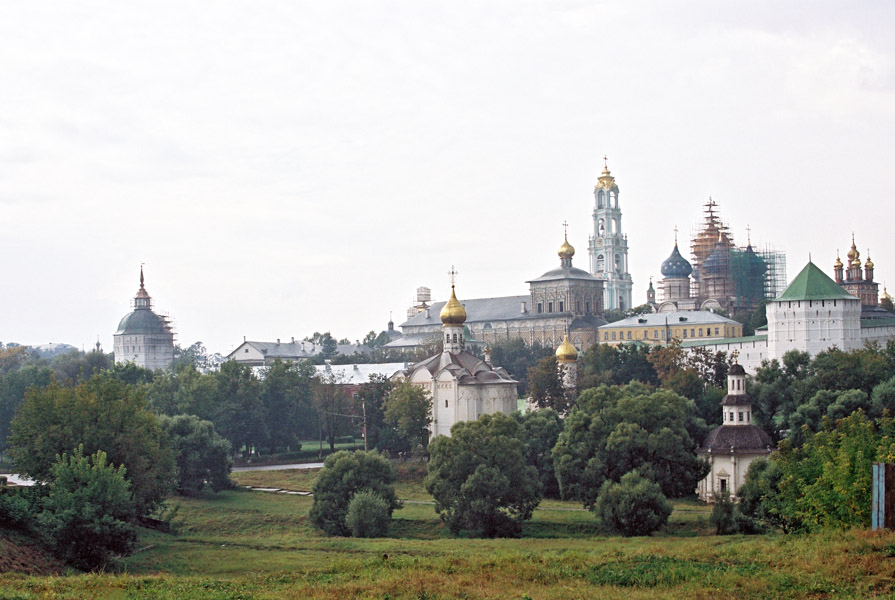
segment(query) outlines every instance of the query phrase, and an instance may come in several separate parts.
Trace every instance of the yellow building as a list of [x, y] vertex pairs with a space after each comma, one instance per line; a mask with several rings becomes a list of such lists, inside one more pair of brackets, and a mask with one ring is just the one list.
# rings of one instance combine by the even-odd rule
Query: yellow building
[[634, 316], [598, 327], [599, 342], [612, 345], [635, 341], [653, 345], [665, 344], [673, 340], [682, 340], [696, 339], [705, 340], [741, 337], [743, 333], [742, 324], [713, 312], [707, 311], [675, 311]]

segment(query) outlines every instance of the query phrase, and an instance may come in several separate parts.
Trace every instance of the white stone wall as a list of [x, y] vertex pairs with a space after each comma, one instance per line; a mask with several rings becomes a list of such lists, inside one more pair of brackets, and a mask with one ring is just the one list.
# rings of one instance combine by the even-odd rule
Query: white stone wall
[[138, 366], [153, 370], [168, 368], [173, 361], [173, 335], [118, 335], [114, 336], [113, 346], [116, 363], [134, 362]]
[[700, 458], [708, 459], [711, 467], [709, 474], [699, 482], [696, 492], [700, 499], [709, 502], [713, 501], [722, 490], [722, 485], [726, 485], [727, 490], [731, 497], [736, 497], [745, 481], [746, 474], [750, 463], [757, 458], [767, 456], [767, 453], [757, 454], [736, 454], [716, 452], [699, 454]]
[[847, 351], [861, 347], [863, 343], [860, 322], [861, 305], [859, 299], [838, 299], [832, 300], [771, 301], [767, 303], [769, 359], [780, 358], [790, 350], [798, 350], [807, 352], [813, 356], [834, 346]]
[[[769, 354], [768, 343], [766, 340], [754, 340], [752, 341], [740, 341], [700, 345], [699, 348], [704, 348], [714, 353], [720, 351], [730, 354], [735, 350], [738, 352], [738, 363], [742, 365], [747, 373], [754, 374], [763, 360], [767, 359]], [[685, 352], [693, 349], [691, 348], [685, 348]]]
[[413, 376], [411, 381], [429, 391], [433, 399], [433, 422], [431, 435], [432, 439], [438, 435], [450, 435], [450, 429], [456, 422], [476, 420], [482, 415], [500, 412], [509, 415], [517, 409], [516, 385], [512, 383], [465, 385], [460, 385], [448, 371], [442, 371], [434, 382], [427, 370], [419, 370]]

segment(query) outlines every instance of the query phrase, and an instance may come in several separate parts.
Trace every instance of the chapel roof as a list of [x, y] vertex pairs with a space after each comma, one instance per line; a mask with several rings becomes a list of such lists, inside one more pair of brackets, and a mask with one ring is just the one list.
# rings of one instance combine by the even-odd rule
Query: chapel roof
[[442, 372], [447, 371], [456, 378], [461, 385], [505, 384], [518, 384], [516, 380], [512, 379], [502, 367], [493, 368], [486, 363], [469, 352], [463, 351], [457, 353], [449, 352], [442, 352], [417, 363], [407, 371], [408, 377], [424, 368], [433, 377]]
[[716, 453], [747, 454], [764, 453], [770, 453], [775, 445], [768, 434], [758, 426], [752, 425], [721, 425], [710, 432], [697, 452], [702, 453], [710, 451]]

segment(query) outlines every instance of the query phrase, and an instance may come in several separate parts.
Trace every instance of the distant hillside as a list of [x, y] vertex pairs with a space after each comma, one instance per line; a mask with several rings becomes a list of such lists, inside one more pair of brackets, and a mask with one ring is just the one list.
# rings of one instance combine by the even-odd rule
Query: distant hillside
[[43, 575], [58, 574], [63, 571], [65, 565], [22, 533], [0, 529], [0, 572], [17, 572], [35, 575]]
[[[42, 358], [51, 358], [61, 354], [65, 354], [74, 351], [78, 351], [78, 348], [69, 344], [61, 343], [53, 343], [49, 343], [36, 346], [24, 346], [28, 351]], [[5, 346], [9, 348], [21, 347], [23, 345], [15, 342], [8, 342]]]

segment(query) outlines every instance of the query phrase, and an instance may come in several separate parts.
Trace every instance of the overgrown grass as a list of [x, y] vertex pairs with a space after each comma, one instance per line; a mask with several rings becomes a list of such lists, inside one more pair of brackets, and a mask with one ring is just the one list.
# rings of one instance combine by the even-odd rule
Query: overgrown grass
[[[12, 574], [0, 575], [0, 598], [322, 598], [343, 600], [347, 598], [626, 598], [776, 598], [891, 597], [895, 591], [895, 534], [860, 531], [831, 532], [808, 536], [713, 536], [707, 522], [710, 509], [694, 501], [676, 502], [670, 524], [656, 536], [625, 539], [604, 535], [592, 514], [571, 503], [545, 501], [517, 540], [454, 538], [445, 529], [415, 478], [404, 475], [400, 496], [418, 498], [396, 511], [388, 539], [325, 538], [306, 521], [311, 498], [236, 489], [200, 499], [180, 499], [178, 535], [142, 532], [139, 552], [118, 562], [116, 574], [36, 577]], [[257, 486], [294, 488], [312, 483], [313, 473], [266, 472], [262, 475], [242, 473], [235, 477], [241, 482], [251, 475]]]

